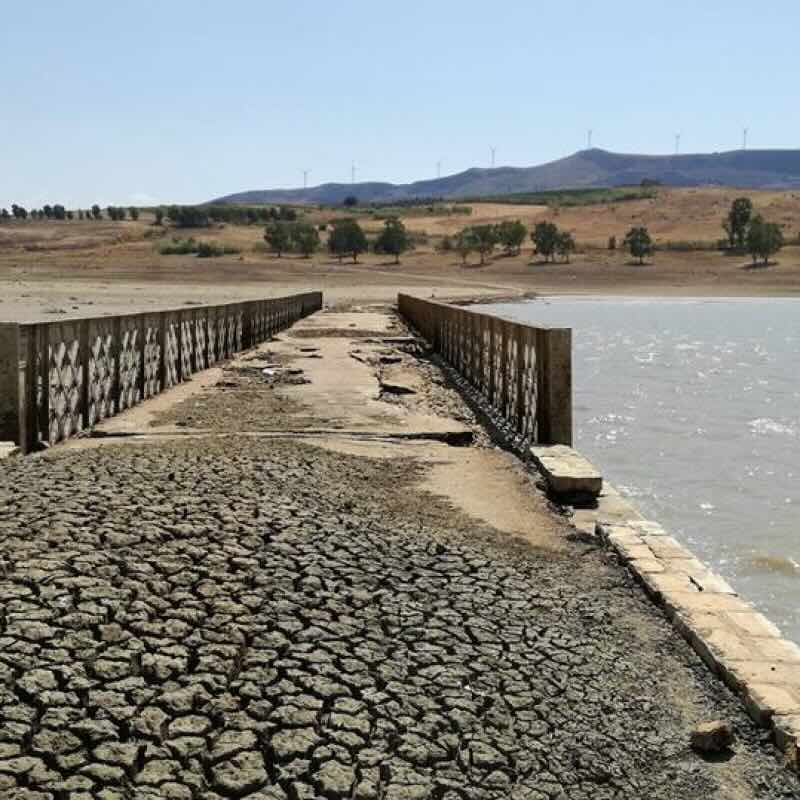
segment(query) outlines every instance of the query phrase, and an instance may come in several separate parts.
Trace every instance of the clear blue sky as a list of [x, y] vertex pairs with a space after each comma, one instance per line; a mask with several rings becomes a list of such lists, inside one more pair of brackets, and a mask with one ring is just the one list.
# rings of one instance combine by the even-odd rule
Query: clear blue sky
[[459, 2], [315, 2], [143, 0], [136, 2], [40, 0], [30, 3], [4, 3], [0, 20], [0, 205], [62, 202], [70, 206], [100, 203], [198, 202], [239, 190], [302, 185], [302, 169], [311, 169], [310, 184], [349, 180], [352, 160], [358, 165], [357, 180], [409, 181], [434, 176], [440, 158], [444, 175], [489, 162], [489, 147], [497, 146], [497, 164], [531, 165], [566, 155], [585, 146], [587, 128], [594, 129], [593, 145], [623, 152], [672, 152], [675, 132], [681, 131], [683, 153], [739, 148], [743, 126], [750, 127], [750, 147], [800, 147], [798, 44], [800, 5], [796, 0], [775, 0], [760, 4], [738, 0], [663, 0]]

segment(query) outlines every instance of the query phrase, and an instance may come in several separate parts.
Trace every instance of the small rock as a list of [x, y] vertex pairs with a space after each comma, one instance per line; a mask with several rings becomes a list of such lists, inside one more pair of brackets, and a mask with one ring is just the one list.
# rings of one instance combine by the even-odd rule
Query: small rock
[[732, 728], [728, 722], [718, 720], [698, 724], [691, 733], [691, 745], [694, 750], [705, 753], [719, 753], [729, 748], [734, 740]]

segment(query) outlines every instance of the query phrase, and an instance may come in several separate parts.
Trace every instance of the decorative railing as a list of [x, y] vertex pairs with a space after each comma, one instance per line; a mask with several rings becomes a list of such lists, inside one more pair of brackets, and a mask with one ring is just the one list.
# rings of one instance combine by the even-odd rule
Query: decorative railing
[[571, 328], [549, 328], [522, 324], [455, 306], [400, 294], [398, 298], [399, 312], [430, 344], [433, 349], [478, 393], [493, 415], [500, 418], [517, 435], [531, 444], [572, 444]]
[[314, 292], [278, 298], [147, 313], [24, 324], [0, 324], [0, 440], [14, 440], [25, 453], [37, 449], [43, 443], [56, 444], [187, 379], [191, 375], [267, 339], [322, 307], [322, 293]]

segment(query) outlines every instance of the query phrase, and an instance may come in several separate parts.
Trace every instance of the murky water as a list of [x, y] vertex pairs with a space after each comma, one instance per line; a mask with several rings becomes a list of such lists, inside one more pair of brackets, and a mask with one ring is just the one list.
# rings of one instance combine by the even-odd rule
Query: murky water
[[785, 635], [800, 643], [800, 300], [782, 299], [715, 300], [557, 299], [484, 307], [486, 311], [522, 321], [573, 328], [576, 446], [594, 461], [622, 493], [632, 498], [645, 515], [658, 520], [783, 629]]

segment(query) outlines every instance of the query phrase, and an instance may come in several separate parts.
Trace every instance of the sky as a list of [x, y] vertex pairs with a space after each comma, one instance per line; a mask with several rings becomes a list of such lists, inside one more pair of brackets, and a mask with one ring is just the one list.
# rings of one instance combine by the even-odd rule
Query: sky
[[181, 0], [127, 2], [43, 0], [28, 4], [4, 0], [0, 16], [0, 207], [62, 203], [69, 207], [115, 204], [196, 203], [241, 190], [303, 186], [303, 170], [309, 170], [308, 184], [350, 181], [353, 162], [357, 180], [404, 182], [435, 177], [439, 160], [443, 175], [489, 164], [495, 146], [497, 165], [531, 166], [586, 148], [588, 128], [595, 146], [619, 152], [671, 153], [680, 132], [682, 153], [741, 148], [743, 127], [748, 127], [750, 148], [800, 147], [797, 41], [800, 5], [796, 0], [768, 0], [763, 5], [737, 0], [605, 0], [416, 2], [237, 0], [231, 3]]

